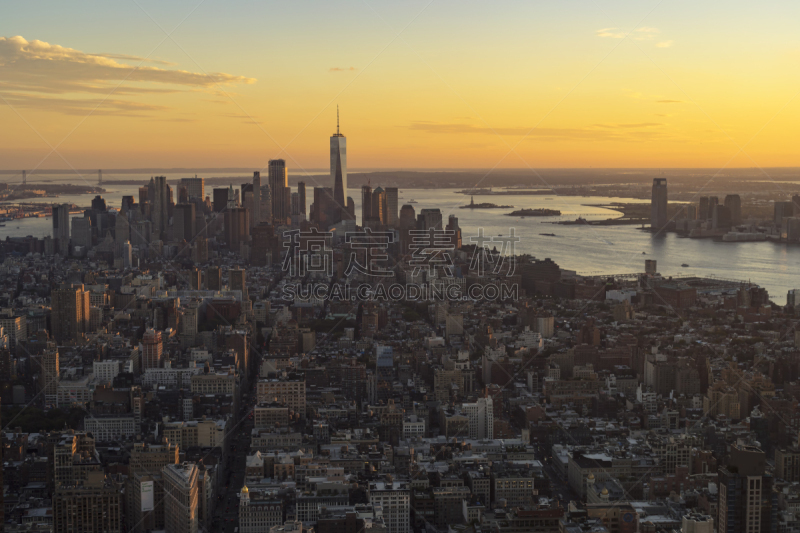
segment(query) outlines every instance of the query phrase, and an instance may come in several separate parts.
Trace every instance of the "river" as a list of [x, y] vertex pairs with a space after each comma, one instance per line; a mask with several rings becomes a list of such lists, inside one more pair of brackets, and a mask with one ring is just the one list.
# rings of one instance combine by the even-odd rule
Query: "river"
[[[457, 215], [465, 244], [483, 228], [486, 236], [508, 235], [512, 227], [519, 239], [515, 253], [527, 253], [539, 258], [550, 258], [562, 267], [583, 274], [605, 274], [643, 272], [645, 259], [656, 259], [661, 275], [699, 275], [751, 281], [768, 289], [772, 300], [780, 304], [785, 303], [787, 291], [800, 286], [793, 269], [800, 263], [800, 245], [765, 242], [726, 243], [703, 239], [678, 238], [674, 233], [656, 236], [631, 225], [615, 226], [556, 225], [547, 222], [576, 219], [579, 215], [590, 220], [602, 219], [619, 216], [619, 212], [597, 207], [590, 207], [584, 204], [606, 204], [617, 201], [634, 203], [642, 200], [621, 198], [538, 196], [476, 196], [476, 202], [489, 202], [521, 208], [545, 208], [561, 210], [561, 217], [510, 217], [503, 215], [513, 209], [461, 209], [471, 198], [452, 189], [400, 189], [399, 207], [415, 199], [414, 207], [418, 214], [422, 208], [440, 208], [446, 222], [449, 214]], [[31, 235], [42, 238], [53, 231], [50, 217], [9, 222], [0, 231], [0, 237]], [[132, 195], [138, 200], [138, 185], [116, 185], [109, 181], [102, 186], [108, 191], [104, 195], [109, 207], [118, 208], [123, 195]], [[71, 202], [86, 206], [91, 202], [92, 195], [62, 196], [56, 202]], [[356, 214], [360, 216], [360, 190], [350, 189], [349, 194], [355, 200]], [[140, 179], [144, 185], [151, 176], [119, 175], [117, 179]], [[75, 178], [47, 175], [47, 179], [56, 182]], [[168, 175], [168, 183], [173, 183], [188, 175]], [[307, 201], [311, 202], [314, 193], [308, 190]], [[206, 185], [206, 194], [211, 195], [212, 186]], [[251, 176], [242, 175], [242, 182], [246, 182]], [[553, 233], [556, 237], [544, 236], [540, 233]]]

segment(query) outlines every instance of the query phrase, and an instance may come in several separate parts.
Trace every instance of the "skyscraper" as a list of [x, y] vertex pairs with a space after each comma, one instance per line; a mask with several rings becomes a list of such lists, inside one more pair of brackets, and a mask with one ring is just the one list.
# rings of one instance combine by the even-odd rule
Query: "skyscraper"
[[724, 204], [726, 208], [730, 211], [731, 223], [732, 225], [737, 226], [742, 223], [741, 206], [741, 197], [737, 194], [730, 194], [725, 197]]
[[40, 382], [39, 384], [40, 390], [43, 394], [46, 405], [56, 406], [58, 398], [58, 388], [60, 377], [60, 357], [57, 345], [49, 342], [43, 353], [39, 358], [41, 366], [40, 369]]
[[163, 470], [163, 476], [165, 499], [165, 532], [170, 533], [198, 533], [198, 509], [199, 505], [198, 482], [198, 469], [196, 463], [184, 461], [180, 464], [167, 464]]
[[362, 226], [366, 225], [368, 221], [372, 219], [372, 190], [370, 185], [363, 185], [361, 189], [362, 195]]
[[186, 240], [188, 242], [192, 241], [196, 233], [195, 226], [195, 203], [187, 203], [185, 204], [178, 204], [175, 208], [173, 218], [173, 240], [178, 241]]
[[334, 200], [340, 210], [346, 209], [347, 175], [346, 142], [346, 137], [340, 133], [338, 107], [337, 105], [337, 132], [330, 137], [330, 163], [331, 181], [333, 186]]
[[417, 218], [418, 223], [416, 228], [422, 230], [436, 229], [441, 230], [443, 226], [442, 214], [439, 208], [426, 208], [421, 210], [421, 211]]
[[91, 218], [86, 216], [82, 217], [76, 217], [72, 218], [72, 231], [71, 244], [74, 246], [79, 246], [83, 247], [85, 251], [92, 247], [92, 227]]
[[286, 189], [288, 189], [288, 176], [284, 159], [275, 159], [268, 162], [269, 181], [272, 203], [272, 216], [275, 223], [281, 225], [286, 223], [286, 219], [289, 214], [289, 206], [286, 201]]
[[206, 290], [218, 291], [222, 289], [221, 276], [221, 271], [220, 267], [215, 266], [211, 266], [206, 269]]
[[783, 219], [794, 216], [794, 205], [792, 202], [782, 201], [775, 201], [774, 204], [774, 222], [777, 227], [782, 227]]
[[193, 178], [182, 178], [179, 183], [179, 186], [185, 187], [187, 194], [189, 200], [195, 199], [204, 200], [205, 196], [204, 178], [199, 178], [196, 176]]
[[469, 435], [470, 439], [493, 439], [493, 400], [490, 396], [483, 398], [478, 398], [475, 403], [466, 403], [462, 404], [462, 408], [469, 420]]
[[162, 338], [161, 331], [150, 328], [145, 332], [142, 342], [143, 349], [142, 352], [142, 369], [143, 371], [149, 368], [159, 368], [161, 365], [161, 361], [163, 349]]
[[651, 214], [650, 218], [651, 226], [651, 230], [658, 231], [662, 230], [667, 224], [667, 182], [666, 178], [656, 178], [653, 180], [651, 202]]
[[253, 205], [251, 213], [251, 228], [257, 225], [261, 222], [261, 180], [259, 171], [255, 171], [253, 177], [252, 191], [253, 195]]
[[151, 199], [149, 199], [152, 205], [151, 216], [151, 220], [153, 223], [153, 232], [158, 234], [162, 239], [167, 227], [169, 218], [168, 214], [169, 206], [169, 193], [165, 176], [156, 176], [151, 179], [149, 187], [153, 194]]
[[386, 224], [386, 194], [383, 188], [380, 186], [373, 190], [372, 197], [372, 219], [381, 224]]
[[386, 224], [392, 227], [396, 226], [398, 221], [398, 187], [388, 187], [385, 189], [386, 193]]
[[306, 189], [305, 182], [301, 181], [297, 185], [297, 189], [299, 206], [300, 210], [299, 214], [303, 215], [304, 219], [307, 215], [306, 198]]
[[214, 188], [213, 191], [213, 212], [222, 212], [226, 209], [228, 202], [228, 188]]
[[235, 291], [241, 291], [242, 299], [247, 299], [248, 297], [246, 281], [246, 270], [239, 268], [231, 268], [228, 273], [230, 290]]
[[87, 479], [58, 485], [53, 496], [53, 532], [64, 533], [79, 531], [89, 533], [102, 533], [122, 531], [122, 495], [110, 479], [106, 480], [103, 471], [87, 472]]
[[224, 219], [225, 233], [228, 247], [232, 251], [239, 252], [241, 248], [241, 244], [247, 242], [250, 234], [249, 229], [249, 213], [247, 209], [240, 207], [226, 209], [224, 213]]
[[60, 255], [65, 256], [69, 254], [70, 236], [70, 229], [69, 225], [70, 213], [69, 215], [70, 208], [69, 204], [52, 205], [53, 240], [56, 240], [57, 251]]
[[718, 531], [726, 533], [765, 533], [776, 530], [777, 524], [773, 523], [773, 515], [777, 509], [777, 496], [773, 491], [773, 478], [765, 472], [765, 453], [755, 446], [733, 445], [731, 448], [729, 464], [719, 469]]
[[51, 327], [53, 336], [58, 342], [73, 341], [79, 341], [88, 328], [90, 315], [90, 299], [89, 292], [85, 290], [82, 284], [73, 285], [65, 284], [51, 292]]
[[698, 219], [702, 221], [708, 220], [710, 218], [709, 205], [709, 198], [706, 196], [704, 196], [699, 198], [698, 215]]

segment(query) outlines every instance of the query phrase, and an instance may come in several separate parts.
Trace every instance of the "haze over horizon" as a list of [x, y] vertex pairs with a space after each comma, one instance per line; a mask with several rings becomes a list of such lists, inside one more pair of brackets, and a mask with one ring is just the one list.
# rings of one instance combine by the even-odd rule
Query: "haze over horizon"
[[341, 106], [341, 132], [348, 136], [350, 169], [629, 168], [759, 168], [800, 166], [792, 137], [798, 113], [800, 39], [792, 25], [800, 13], [800, 5], [780, 1], [769, 10], [743, 4], [732, 10], [729, 3], [623, 2], [611, 6], [588, 2], [570, 6], [467, 2], [458, 4], [425, 0], [386, 5], [359, 2], [274, 5], [200, 2], [69, 3], [7, 5], [0, 28], [0, 75], [1, 165], [4, 169], [137, 168], [262, 168], [270, 158], [283, 157], [292, 171], [326, 168], [328, 137], [336, 128], [336, 105]]

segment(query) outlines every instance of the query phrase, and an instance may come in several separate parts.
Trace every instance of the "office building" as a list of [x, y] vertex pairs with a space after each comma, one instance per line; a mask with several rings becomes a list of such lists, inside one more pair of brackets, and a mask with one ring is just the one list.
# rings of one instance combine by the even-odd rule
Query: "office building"
[[442, 214], [439, 208], [423, 208], [417, 218], [417, 229], [424, 230], [436, 229], [439, 230], [443, 229], [443, 223]]
[[306, 194], [306, 186], [305, 182], [301, 181], [297, 185], [297, 189], [299, 208], [299, 213], [305, 218], [307, 217]]
[[[168, 464], [176, 465], [179, 460], [179, 448], [175, 443], [153, 444], [148, 444], [136, 441], [133, 445], [129, 466], [129, 474], [126, 484], [127, 519], [128, 531], [135, 533], [144, 533], [148, 531], [164, 529], [164, 513], [165, 501], [162, 471]], [[143, 494], [146, 501], [142, 501]]]
[[52, 205], [52, 210], [53, 238], [56, 242], [56, 252], [64, 257], [69, 255], [70, 239], [70, 229], [69, 225], [70, 215], [70, 204]]
[[321, 229], [325, 230], [337, 221], [335, 219], [336, 206], [333, 197], [333, 189], [325, 187], [315, 187], [314, 190], [313, 216], [312, 221], [318, 223]]
[[493, 414], [494, 411], [493, 400], [490, 396], [485, 398], [478, 398], [476, 402], [462, 404], [462, 412], [466, 415], [469, 420], [469, 438], [478, 440], [489, 439], [493, 439], [494, 432], [493, 429], [494, 425]]
[[222, 289], [221, 272], [220, 267], [215, 266], [211, 266], [206, 269], [206, 290], [216, 291], [220, 291]]
[[698, 215], [698, 219], [702, 221], [708, 220], [710, 218], [709, 203], [709, 197], [705, 196], [699, 198]]
[[735, 444], [731, 447], [729, 463], [719, 469], [718, 531], [728, 533], [764, 533], [775, 531], [776, 526], [773, 515], [777, 510], [777, 496], [773, 491], [773, 477], [765, 473], [766, 461], [765, 453], [757, 447]]
[[248, 296], [246, 280], [246, 270], [239, 268], [232, 268], [228, 270], [229, 282], [229, 289], [235, 291], [241, 291], [242, 297], [243, 300], [247, 300]]
[[27, 317], [25, 315], [13, 316], [6, 316], [0, 315], [0, 326], [9, 339], [9, 346], [13, 348], [18, 344], [16, 343], [27, 341], [28, 335]]
[[151, 221], [153, 224], [152, 230], [162, 239], [167, 230], [169, 218], [168, 212], [169, 210], [170, 196], [166, 178], [165, 176], [156, 176], [152, 177], [149, 185], [148, 198], [151, 204]]
[[369, 503], [374, 505], [379, 504], [383, 507], [383, 515], [387, 533], [408, 533], [410, 526], [410, 490], [408, 482], [394, 481], [379, 481], [369, 483], [368, 495]]
[[300, 215], [300, 209], [299, 194], [296, 192], [291, 193], [291, 206], [290, 215], [294, 217]]
[[199, 508], [199, 497], [198, 482], [199, 472], [196, 464], [192, 462], [184, 462], [180, 464], [170, 464], [164, 467], [162, 472], [164, 485], [165, 502], [164, 506], [165, 516], [165, 533], [197, 533], [199, 525], [198, 512]]
[[122, 516], [122, 495], [118, 489], [110, 480], [106, 480], [103, 471], [89, 473], [88, 479], [57, 486], [52, 500], [53, 514], [53, 529], [54, 533], [118, 533], [123, 531]]
[[[331, 182], [333, 190], [333, 198], [339, 213], [347, 207], [346, 201], [347, 193], [347, 168], [346, 145], [346, 137], [340, 133], [339, 125], [338, 106], [337, 109], [337, 132], [330, 137], [330, 166]], [[338, 220], [333, 221], [338, 223]]]
[[253, 173], [252, 192], [253, 196], [251, 214], [251, 221], [250, 228], [254, 227], [262, 221], [261, 214], [261, 179], [259, 170]]
[[90, 296], [88, 291], [84, 291], [83, 284], [72, 285], [65, 284], [51, 292], [51, 332], [56, 341], [63, 343], [69, 341], [78, 342], [89, 329], [90, 309]]
[[362, 211], [361, 215], [362, 219], [362, 226], [366, 225], [368, 221], [372, 221], [372, 189], [370, 185], [363, 185], [361, 189], [362, 203]]
[[712, 214], [712, 229], [717, 230], [729, 230], [732, 225], [732, 215], [729, 208], [723, 205], [716, 205]]
[[386, 224], [386, 194], [383, 188], [379, 186], [373, 190], [371, 198], [372, 201], [371, 214], [374, 221], [380, 224]]
[[742, 224], [741, 204], [741, 197], [737, 194], [731, 194], [726, 196], [724, 202], [724, 206], [729, 210], [730, 214], [731, 223], [734, 227]]
[[85, 216], [83, 217], [75, 217], [71, 219], [72, 226], [71, 247], [81, 247], [84, 252], [92, 248], [92, 225], [90, 217]]
[[782, 201], [775, 201], [774, 204], [774, 222], [776, 226], [781, 227], [783, 223], [783, 219], [795, 216], [794, 215], [794, 205], [792, 202]]
[[149, 368], [160, 368], [161, 366], [163, 347], [161, 331], [149, 327], [145, 332], [142, 342], [142, 371], [147, 370]]
[[395, 227], [398, 222], [398, 206], [399, 196], [397, 187], [388, 187], [385, 189], [386, 195], [386, 224], [391, 227]]
[[776, 479], [794, 483], [800, 481], [800, 448], [793, 446], [775, 449], [775, 475]]
[[666, 178], [656, 178], [653, 180], [651, 200], [651, 214], [650, 218], [651, 226], [651, 230], [658, 231], [662, 230], [667, 224], [667, 182]]
[[281, 159], [269, 160], [268, 167], [268, 172], [271, 198], [272, 202], [272, 216], [273, 220], [276, 225], [284, 225], [289, 215], [289, 210], [290, 206], [287, 202], [288, 182], [288, 175], [285, 160]]
[[283, 508], [282, 501], [276, 497], [266, 492], [255, 491], [251, 492], [245, 484], [240, 493], [239, 514], [239, 533], [268, 533], [272, 527], [283, 525]]
[[250, 234], [249, 217], [249, 213], [247, 209], [243, 207], [227, 208], [224, 212], [224, 225], [227, 245], [231, 251], [238, 252], [241, 250], [241, 245], [248, 242]]
[[173, 220], [173, 240], [191, 242], [196, 234], [195, 224], [196, 222], [196, 207], [194, 203], [177, 204], [174, 209]]
[[229, 188], [214, 188], [213, 191], [213, 211], [219, 213], [223, 212], [227, 208], [229, 199]]
[[179, 183], [179, 185], [185, 188], [189, 200], [194, 200], [196, 199], [202, 201], [205, 199], [205, 193], [204, 178], [199, 178], [196, 176], [193, 178], [182, 178]]
[[306, 385], [304, 379], [263, 379], [258, 381], [257, 386], [257, 397], [258, 403], [268, 403], [275, 402], [286, 405], [296, 413], [305, 419], [306, 405]]
[[39, 365], [39, 391], [43, 394], [46, 405], [56, 406], [58, 397], [58, 389], [60, 377], [60, 356], [57, 346], [53, 343], [48, 343], [47, 347], [44, 351], [42, 355], [38, 357]]

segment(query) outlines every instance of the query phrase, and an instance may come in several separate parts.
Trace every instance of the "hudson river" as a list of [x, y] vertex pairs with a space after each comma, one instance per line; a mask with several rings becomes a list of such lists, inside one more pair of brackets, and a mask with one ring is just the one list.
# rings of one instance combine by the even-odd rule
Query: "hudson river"
[[[617, 201], [634, 203], [642, 200], [598, 197], [521, 196], [503, 195], [474, 197], [476, 202], [490, 202], [500, 205], [513, 205], [515, 209], [461, 209], [471, 198], [452, 189], [400, 189], [399, 207], [413, 199], [417, 213], [424, 208], [440, 208], [446, 224], [449, 213], [457, 216], [465, 245], [482, 227], [487, 237], [507, 235], [512, 227], [520, 239], [514, 252], [531, 254], [538, 258], [550, 258], [562, 267], [583, 274], [606, 274], [644, 272], [644, 259], [656, 259], [661, 275], [699, 275], [752, 281], [768, 289], [771, 299], [779, 304], [785, 303], [787, 290], [800, 287], [800, 245], [777, 244], [768, 242], [726, 243], [703, 239], [678, 238], [674, 233], [656, 237], [632, 225], [614, 226], [559, 225], [546, 223], [558, 220], [573, 220], [580, 215], [588, 219], [603, 219], [619, 216], [618, 212], [582, 204], [606, 204]], [[9, 222], [0, 229], [0, 237], [32, 235], [40, 238], [52, 233], [52, 222], [50, 217]], [[111, 183], [104, 183], [105, 197], [108, 207], [119, 208], [122, 195], [132, 195], [138, 200], [138, 185], [115, 186]], [[510, 217], [503, 214], [521, 208], [545, 208], [561, 210], [562, 217]], [[55, 202], [72, 202], [82, 206], [90, 205], [92, 195], [61, 196]], [[360, 190], [349, 188], [348, 193], [354, 199], [357, 216], [360, 217]], [[120, 175], [118, 179], [142, 179], [143, 186], [150, 176]], [[173, 184], [190, 174], [168, 175], [168, 183]], [[62, 176], [45, 176], [48, 181], [63, 182]], [[313, 198], [312, 190], [307, 191], [309, 205]], [[313, 179], [306, 182], [308, 190], [314, 186]], [[206, 194], [211, 195], [212, 186], [206, 185]], [[556, 237], [539, 235], [552, 232]], [[242, 175], [242, 183], [251, 177]]]

